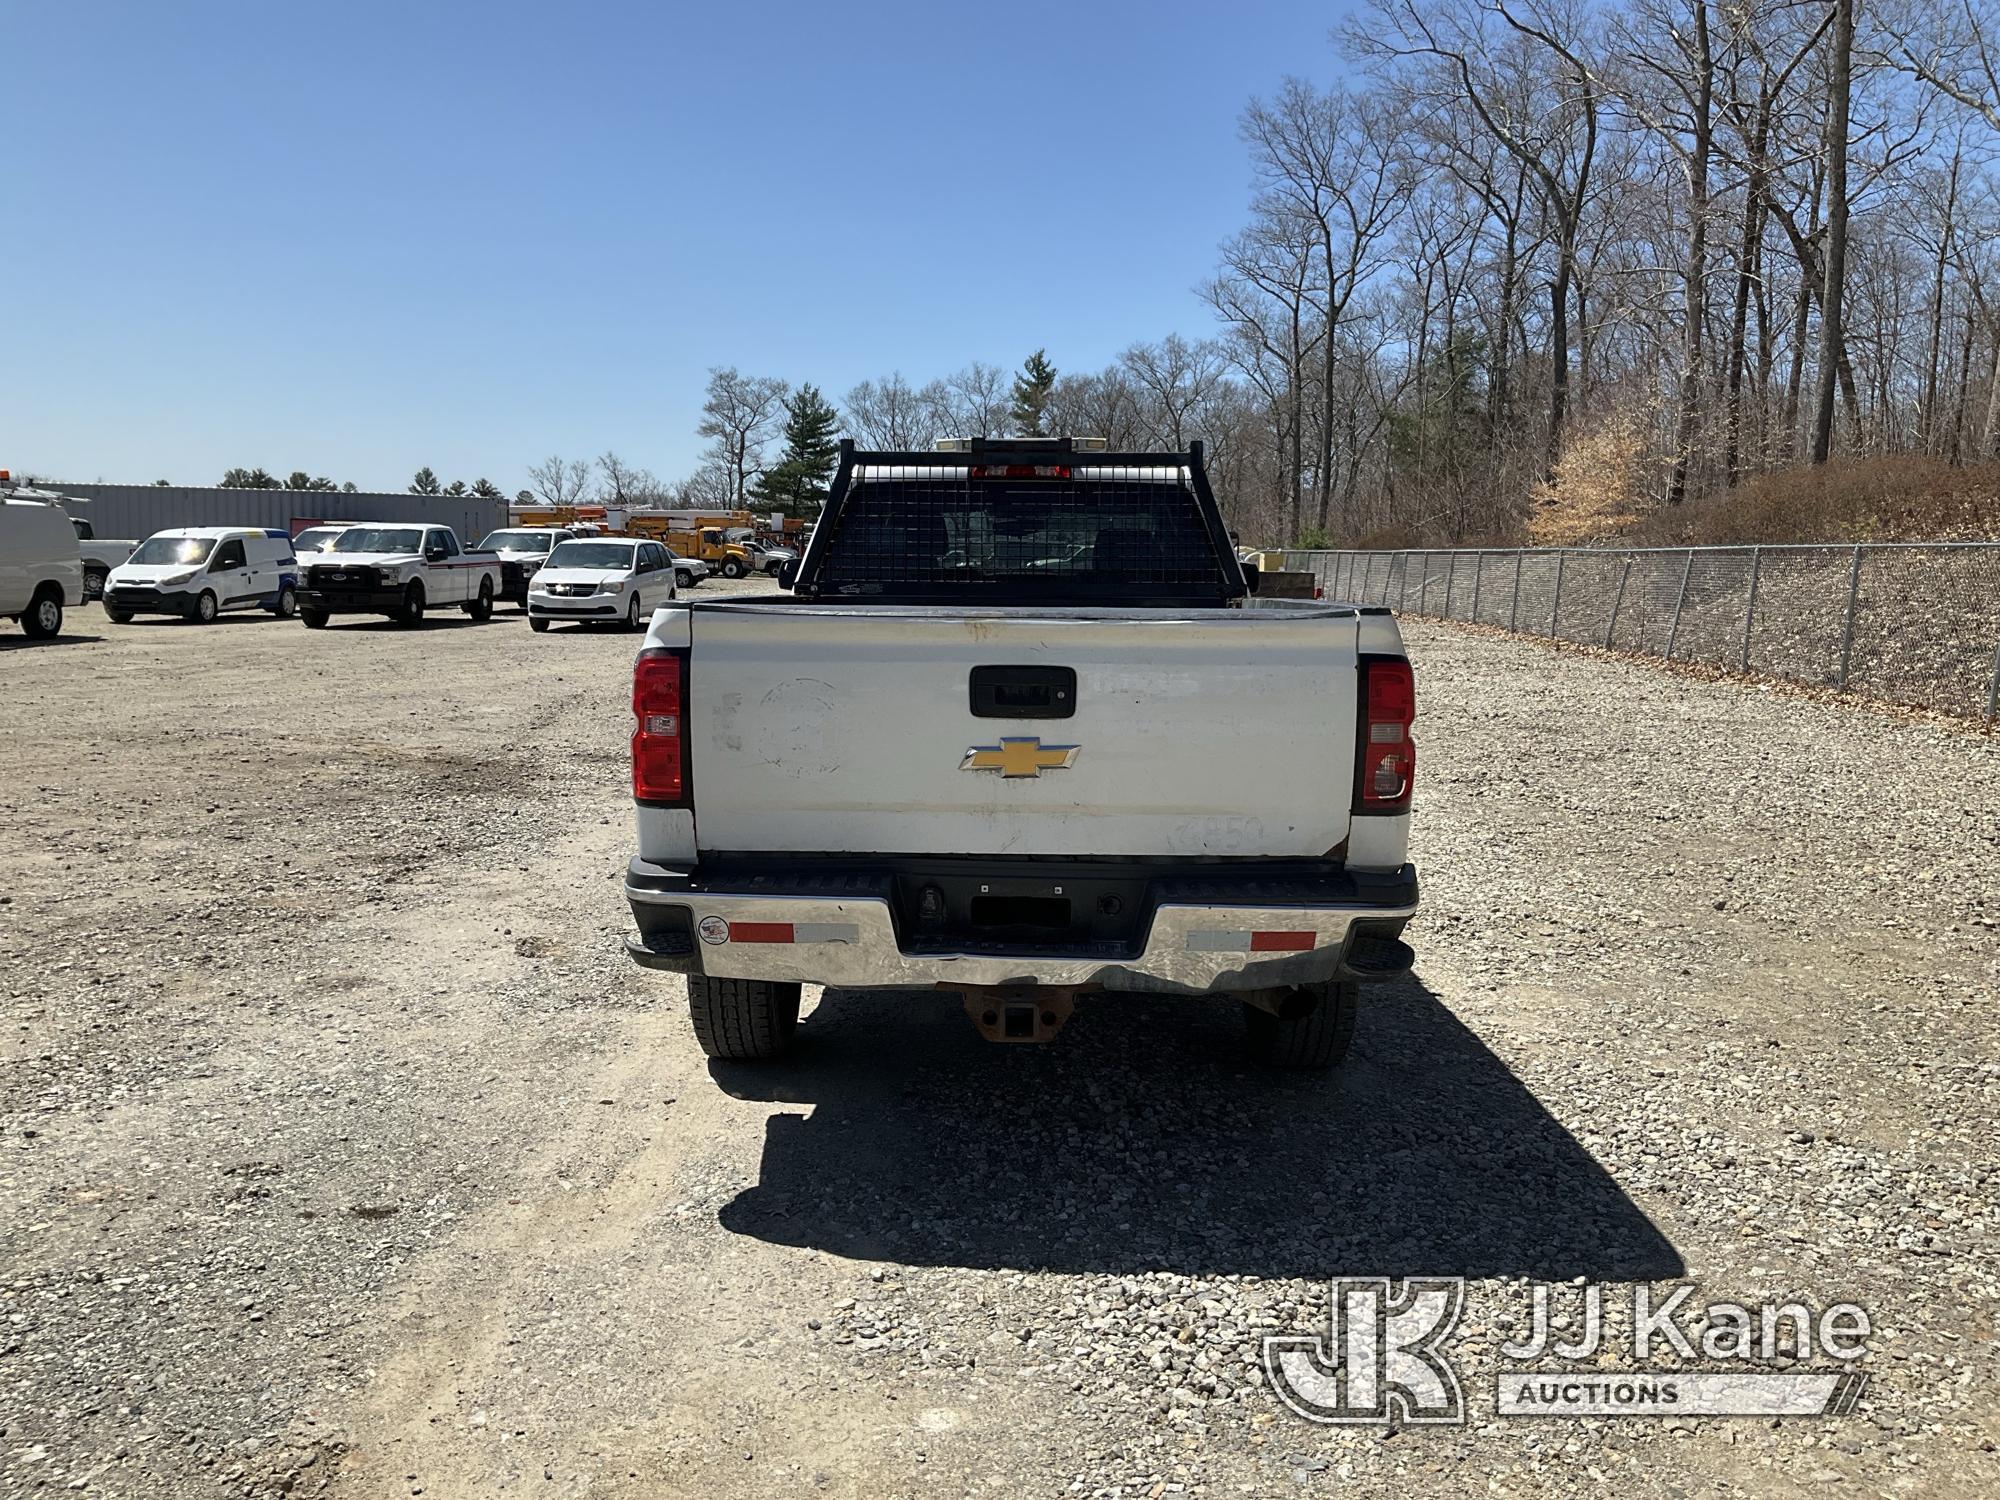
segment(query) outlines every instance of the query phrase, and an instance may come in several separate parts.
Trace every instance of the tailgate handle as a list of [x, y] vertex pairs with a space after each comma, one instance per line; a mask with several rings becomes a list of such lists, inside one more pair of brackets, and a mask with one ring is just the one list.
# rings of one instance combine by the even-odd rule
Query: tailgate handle
[[977, 666], [970, 672], [970, 710], [973, 717], [1013, 719], [1056, 719], [1074, 716], [1076, 697], [1076, 673], [1072, 668], [1040, 666]]

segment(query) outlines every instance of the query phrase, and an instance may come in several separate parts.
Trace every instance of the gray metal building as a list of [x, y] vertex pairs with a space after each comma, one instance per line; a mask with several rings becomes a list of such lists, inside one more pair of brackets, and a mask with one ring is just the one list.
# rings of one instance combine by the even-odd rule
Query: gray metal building
[[304, 523], [337, 520], [408, 522], [450, 525], [468, 546], [475, 543], [489, 531], [507, 525], [506, 499], [388, 493], [273, 490], [64, 482], [41, 484], [48, 491], [91, 501], [73, 508], [72, 515], [89, 521], [98, 537], [141, 540], [159, 530], [187, 526], [239, 526], [296, 530]]

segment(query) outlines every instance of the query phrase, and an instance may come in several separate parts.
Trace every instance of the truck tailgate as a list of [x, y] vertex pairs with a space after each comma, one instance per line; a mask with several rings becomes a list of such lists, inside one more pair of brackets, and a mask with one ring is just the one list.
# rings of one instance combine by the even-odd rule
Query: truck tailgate
[[[1326, 856], [1346, 839], [1354, 785], [1358, 621], [1340, 606], [1278, 606], [1222, 611], [975, 610], [910, 607], [739, 605], [718, 601], [688, 609], [690, 656], [687, 714], [696, 842], [703, 851], [896, 853], [1047, 856]], [[1040, 675], [1008, 669], [1073, 669], [1075, 698], [1066, 717], [1020, 716], [1023, 698], [1007, 686]], [[974, 713], [973, 670], [999, 668], [1000, 694]]]

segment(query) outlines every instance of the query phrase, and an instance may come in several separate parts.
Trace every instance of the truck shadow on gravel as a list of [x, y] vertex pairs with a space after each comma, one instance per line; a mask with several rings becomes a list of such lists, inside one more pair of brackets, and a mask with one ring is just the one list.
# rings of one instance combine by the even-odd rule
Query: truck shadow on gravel
[[1132, 997], [1082, 1000], [1070, 1025], [1050, 1046], [997, 1046], [979, 1040], [955, 999], [831, 990], [800, 1029], [797, 1049], [778, 1065], [710, 1064], [718, 1084], [738, 1098], [814, 1106], [769, 1119], [760, 1179], [721, 1210], [725, 1228], [760, 1240], [903, 1264], [1120, 1273], [1238, 1274], [1310, 1279], [1346, 1274], [1661, 1280], [1685, 1273], [1675, 1247], [1509, 1069], [1415, 978], [1367, 994], [1354, 1053], [1335, 1075], [1276, 1075], [1244, 1061], [1235, 1005]]

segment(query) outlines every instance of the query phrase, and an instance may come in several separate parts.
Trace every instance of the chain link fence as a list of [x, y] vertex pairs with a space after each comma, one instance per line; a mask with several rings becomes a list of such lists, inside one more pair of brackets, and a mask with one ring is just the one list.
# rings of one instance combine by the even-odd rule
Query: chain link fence
[[1314, 573], [1327, 598], [1389, 606], [1401, 613], [1485, 624], [1517, 632], [1813, 684], [1984, 721], [1989, 730], [2000, 707], [2000, 543], [1710, 547], [1628, 550], [1575, 549], [1285, 552], [1286, 568]]

